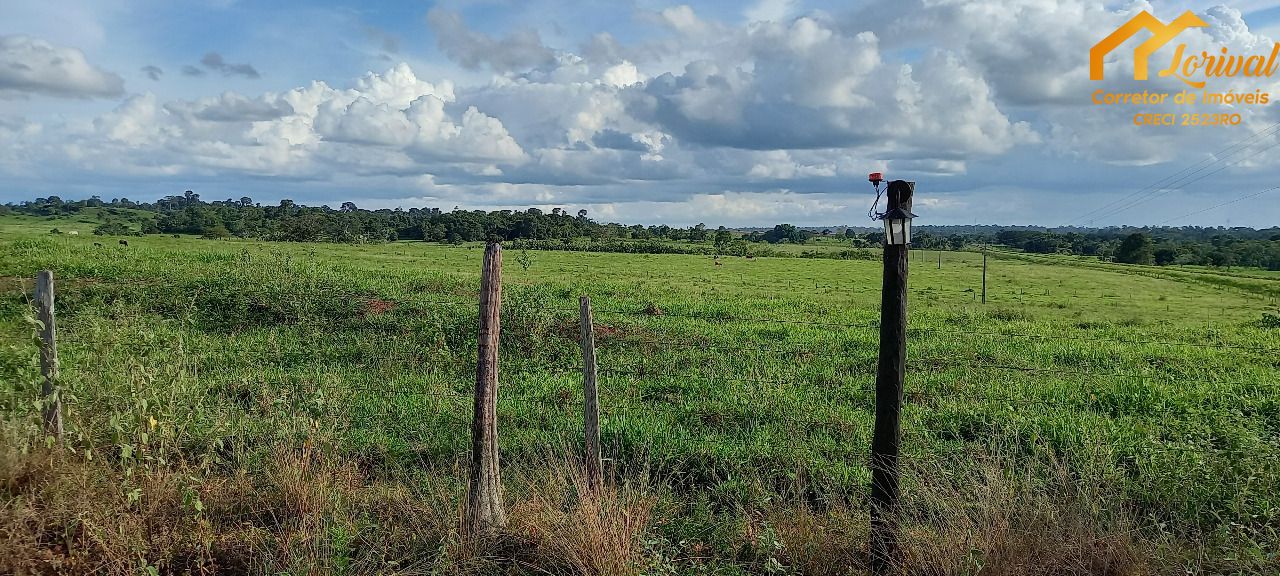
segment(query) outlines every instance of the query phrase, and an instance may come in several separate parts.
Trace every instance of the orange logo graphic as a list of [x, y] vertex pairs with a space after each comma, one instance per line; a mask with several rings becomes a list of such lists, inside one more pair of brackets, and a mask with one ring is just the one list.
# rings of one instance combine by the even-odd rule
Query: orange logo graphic
[[1103, 65], [1104, 57], [1121, 44], [1143, 29], [1150, 31], [1153, 36], [1138, 46], [1134, 52], [1134, 80], [1146, 80], [1148, 76], [1148, 60], [1151, 55], [1185, 29], [1191, 27], [1208, 27], [1207, 23], [1189, 10], [1167, 25], [1146, 11], [1142, 11], [1090, 49], [1090, 80], [1102, 80], [1104, 76]]

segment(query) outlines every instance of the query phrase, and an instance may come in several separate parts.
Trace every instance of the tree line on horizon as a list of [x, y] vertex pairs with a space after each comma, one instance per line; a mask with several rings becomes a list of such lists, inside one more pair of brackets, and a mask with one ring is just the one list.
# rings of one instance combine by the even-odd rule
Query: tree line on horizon
[[[213, 239], [235, 237], [298, 242], [373, 243], [404, 240], [450, 243], [482, 241], [518, 241], [525, 249], [570, 249], [600, 251], [865, 258], [856, 250], [877, 247], [884, 235], [866, 228], [806, 228], [784, 223], [743, 233], [721, 226], [712, 230], [702, 223], [685, 228], [662, 225], [630, 225], [596, 222], [586, 210], [542, 209], [475, 211], [426, 208], [365, 210], [348, 201], [336, 208], [304, 206], [287, 199], [276, 205], [263, 205], [247, 198], [206, 201], [192, 190], [149, 202], [137, 202], [122, 198], [105, 201], [97, 197], [68, 201], [54, 196], [0, 206], [0, 211], [51, 217], [74, 215], [87, 208], [100, 208], [103, 219], [94, 232], [107, 235], [152, 234], [191, 234]], [[976, 226], [916, 226], [913, 248], [955, 250], [976, 246], [998, 245], [1038, 254], [1071, 254], [1134, 264], [1236, 266], [1280, 270], [1280, 226], [1266, 229], [1206, 227], [1150, 228], [1058, 229], [1053, 228]], [[846, 244], [850, 251], [785, 253], [769, 249], [766, 245], [814, 243], [815, 239]]]

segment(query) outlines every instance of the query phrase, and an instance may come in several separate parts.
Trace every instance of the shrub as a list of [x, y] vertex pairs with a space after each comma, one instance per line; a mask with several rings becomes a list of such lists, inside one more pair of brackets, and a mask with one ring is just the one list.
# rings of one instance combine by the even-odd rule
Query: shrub
[[211, 226], [206, 227], [201, 236], [206, 239], [224, 239], [230, 237], [231, 235], [227, 228], [222, 223], [218, 223]]
[[96, 235], [107, 235], [114, 236], [131, 235], [132, 231], [125, 225], [118, 221], [108, 221], [94, 228], [93, 233]]

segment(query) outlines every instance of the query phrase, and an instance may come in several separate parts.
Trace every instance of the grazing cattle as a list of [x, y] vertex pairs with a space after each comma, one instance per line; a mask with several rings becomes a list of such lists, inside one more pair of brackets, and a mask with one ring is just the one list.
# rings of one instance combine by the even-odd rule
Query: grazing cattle
[[746, 258], [748, 260], [752, 260], [755, 258], [751, 255], [746, 255], [745, 259]]
[[102, 244], [98, 242], [94, 242], [93, 245], [96, 247], [103, 247], [103, 244]]
[[715, 266], [721, 266], [723, 265], [721, 261], [717, 260], [714, 263]]
[[119, 239], [119, 244], [122, 246], [127, 246], [129, 245], [127, 240], [121, 239], [120, 241]]

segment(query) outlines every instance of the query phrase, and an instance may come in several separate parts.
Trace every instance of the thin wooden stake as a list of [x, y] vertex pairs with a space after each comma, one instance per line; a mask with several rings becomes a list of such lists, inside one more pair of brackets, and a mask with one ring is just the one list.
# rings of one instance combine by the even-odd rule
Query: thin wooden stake
[[584, 418], [584, 467], [589, 486], [593, 489], [598, 489], [602, 484], [602, 460], [600, 446], [599, 411], [597, 381], [597, 366], [595, 353], [592, 311], [589, 296], [581, 296], [580, 301], [581, 344], [583, 355]]
[[41, 390], [43, 405], [42, 413], [46, 433], [61, 438], [63, 430], [61, 407], [61, 397], [58, 384], [59, 364], [57, 353], [54, 300], [54, 284], [52, 271], [44, 270], [37, 273], [35, 293], [38, 309], [38, 318], [41, 324], [40, 335], [40, 361], [43, 380]]
[[982, 302], [983, 304], [987, 303], [987, 255], [985, 251], [983, 253], [982, 285]]
[[479, 314], [478, 361], [474, 398], [469, 492], [465, 523], [467, 532], [474, 535], [489, 535], [506, 524], [500, 473], [496, 413], [501, 296], [501, 245], [491, 243], [486, 247], [481, 278]]

